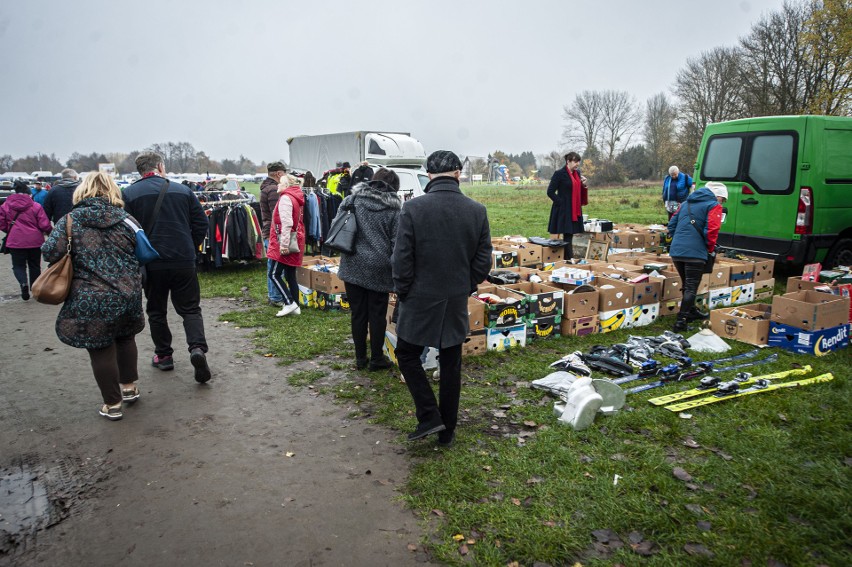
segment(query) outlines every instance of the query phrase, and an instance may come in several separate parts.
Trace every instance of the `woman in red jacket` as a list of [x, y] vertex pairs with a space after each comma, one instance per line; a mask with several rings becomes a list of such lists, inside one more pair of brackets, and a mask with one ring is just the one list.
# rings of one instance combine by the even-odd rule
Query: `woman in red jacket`
[[[279, 198], [273, 214], [267, 256], [272, 262], [268, 272], [269, 278], [282, 294], [284, 306], [275, 316], [281, 317], [291, 314], [300, 314], [298, 303], [298, 285], [296, 277], [296, 268], [301, 266], [305, 244], [305, 229], [303, 217], [305, 198], [300, 186], [300, 179], [286, 174], [279, 183]], [[298, 248], [290, 249], [291, 232], [297, 235]]]
[[45, 239], [45, 235], [50, 234], [52, 227], [48, 218], [41, 205], [33, 201], [29, 188], [25, 182], [19, 180], [14, 183], [15, 193], [9, 196], [0, 209], [0, 231], [7, 233], [6, 245], [12, 257], [12, 270], [20, 285], [22, 299], [26, 301], [30, 298], [29, 288], [41, 273], [41, 247]]

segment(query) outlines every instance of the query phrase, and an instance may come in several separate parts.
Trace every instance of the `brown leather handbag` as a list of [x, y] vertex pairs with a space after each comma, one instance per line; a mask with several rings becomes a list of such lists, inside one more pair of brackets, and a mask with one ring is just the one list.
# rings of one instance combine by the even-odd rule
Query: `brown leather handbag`
[[73, 268], [71, 256], [72, 242], [72, 217], [68, 213], [66, 220], [67, 248], [64, 256], [44, 270], [32, 285], [32, 296], [40, 303], [55, 305], [63, 303], [69, 294], [73, 275]]

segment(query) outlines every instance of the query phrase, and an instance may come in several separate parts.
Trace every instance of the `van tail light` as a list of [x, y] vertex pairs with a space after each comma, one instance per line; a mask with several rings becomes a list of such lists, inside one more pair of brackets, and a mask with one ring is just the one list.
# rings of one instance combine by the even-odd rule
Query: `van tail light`
[[745, 185], [743, 185], [742, 188], [742, 194], [746, 195], [753, 195], [754, 193], [754, 191], [749, 187]]
[[797, 211], [795, 231], [796, 234], [812, 234], [813, 225], [813, 199], [811, 187], [801, 187]]

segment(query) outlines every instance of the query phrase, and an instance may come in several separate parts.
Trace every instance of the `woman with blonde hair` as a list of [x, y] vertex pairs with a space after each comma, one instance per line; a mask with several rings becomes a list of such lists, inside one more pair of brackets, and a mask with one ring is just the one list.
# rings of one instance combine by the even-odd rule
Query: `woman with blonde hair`
[[73, 347], [84, 348], [88, 351], [94, 376], [104, 401], [98, 413], [110, 420], [122, 419], [122, 403], [133, 403], [139, 399], [137, 364], [138, 354], [134, 336], [144, 329], [141, 276], [135, 252], [136, 236], [134, 230], [124, 221], [128, 218], [139, 224], [123, 210], [124, 203], [118, 187], [110, 175], [101, 172], [87, 175], [73, 195], [74, 209], [59, 221], [42, 247], [45, 259], [52, 263], [60, 259], [67, 251], [66, 225], [70, 221], [72, 234], [71, 255], [74, 273], [69, 295], [58, 315], [55, 328], [59, 340]]
[[[298, 305], [299, 293], [296, 275], [296, 268], [301, 266], [305, 247], [305, 236], [304, 213], [305, 197], [301, 189], [301, 180], [295, 176], [285, 175], [280, 179], [278, 191], [279, 197], [273, 213], [267, 256], [271, 261], [268, 276], [283, 297], [283, 307], [275, 316], [281, 317], [291, 314], [300, 315], [301, 311]], [[295, 247], [290, 249], [292, 232], [296, 235]]]

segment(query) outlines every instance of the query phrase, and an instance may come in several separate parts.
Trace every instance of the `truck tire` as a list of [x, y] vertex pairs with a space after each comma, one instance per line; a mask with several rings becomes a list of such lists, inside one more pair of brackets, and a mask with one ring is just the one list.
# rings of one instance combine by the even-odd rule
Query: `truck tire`
[[836, 242], [834, 246], [830, 250], [826, 257], [825, 264], [828, 268], [834, 267], [839, 265], [848, 266], [852, 265], [852, 238], [843, 238]]

